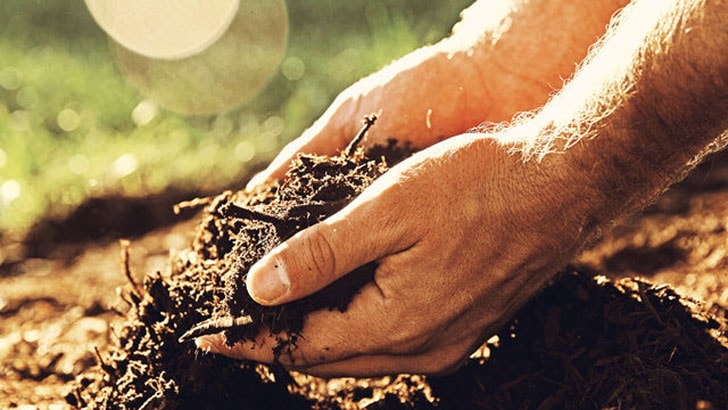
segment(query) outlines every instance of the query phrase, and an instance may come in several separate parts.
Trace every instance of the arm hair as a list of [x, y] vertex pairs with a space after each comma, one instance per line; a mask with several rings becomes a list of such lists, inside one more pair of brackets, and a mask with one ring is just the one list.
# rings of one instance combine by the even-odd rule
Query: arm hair
[[557, 153], [575, 170], [576, 183], [588, 185], [601, 199], [597, 220], [610, 220], [644, 206], [708, 154], [724, 147], [728, 141], [728, 0], [635, 0], [614, 18], [607, 33], [595, 47], [570, 81], [539, 111], [521, 116], [505, 129], [489, 127], [488, 132], [498, 130], [499, 140], [525, 160], [545, 161]]

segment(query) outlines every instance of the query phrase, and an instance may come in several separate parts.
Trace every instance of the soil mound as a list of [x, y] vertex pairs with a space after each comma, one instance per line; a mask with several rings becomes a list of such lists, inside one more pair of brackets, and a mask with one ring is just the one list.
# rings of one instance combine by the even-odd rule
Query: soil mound
[[666, 286], [655, 287], [643, 280], [626, 279], [614, 283], [585, 269], [571, 268], [527, 306], [459, 371], [447, 377], [429, 378], [417, 375], [401, 375], [375, 379], [336, 379], [327, 381], [269, 366], [241, 362], [198, 352], [189, 340], [196, 335], [223, 330], [230, 342], [252, 337], [264, 324], [279, 336], [278, 353], [293, 349], [307, 312], [317, 309], [345, 309], [349, 300], [373, 274], [376, 265], [366, 265], [319, 293], [281, 307], [261, 307], [248, 297], [243, 278], [249, 268], [268, 251], [294, 233], [321, 220], [342, 208], [394, 163], [410, 152], [393, 144], [367, 153], [353, 145], [336, 157], [300, 156], [282, 182], [251, 192], [228, 192], [201, 202], [207, 205], [192, 246], [172, 259], [169, 271], [148, 273], [140, 284], [134, 281], [127, 263], [123, 264], [130, 283], [123, 295], [131, 308], [107, 351], [97, 352], [99, 365], [79, 376], [66, 401], [75, 407], [152, 409], [163, 408], [540, 408], [728, 408], [728, 346], [726, 310], [713, 307], [709, 316], [698, 302], [683, 298]]

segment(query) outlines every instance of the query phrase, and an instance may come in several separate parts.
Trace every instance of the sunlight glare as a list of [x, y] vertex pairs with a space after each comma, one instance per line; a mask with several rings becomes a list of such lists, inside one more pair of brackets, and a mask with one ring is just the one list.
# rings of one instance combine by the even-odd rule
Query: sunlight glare
[[230, 0], [211, 2], [200, 0], [160, 0], [153, 2], [142, 0], [115, 2], [100, 0], [86, 0], [89, 9], [112, 40], [113, 57], [129, 83], [148, 99], [162, 107], [184, 114], [214, 114], [226, 112], [244, 103], [259, 93], [276, 72], [285, 54], [288, 32], [288, 18], [285, 2], [281, 0]]
[[22, 191], [20, 183], [15, 180], [11, 179], [4, 182], [0, 187], [0, 200], [6, 207], [10, 204], [15, 200], [20, 197]]
[[197, 0], [127, 0], [121, 1], [85, 0], [87, 7], [96, 21], [108, 35], [121, 45], [134, 52], [146, 57], [158, 59], [180, 59], [196, 54], [210, 46], [224, 34], [238, 11], [240, 0], [218, 0], [210, 2]]

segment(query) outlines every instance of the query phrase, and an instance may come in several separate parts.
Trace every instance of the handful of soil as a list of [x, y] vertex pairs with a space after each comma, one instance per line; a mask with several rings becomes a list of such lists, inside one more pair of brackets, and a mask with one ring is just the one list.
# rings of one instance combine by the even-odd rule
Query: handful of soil
[[[283, 181], [252, 191], [226, 192], [209, 201], [195, 241], [190, 248], [173, 259], [170, 273], [156, 272], [146, 275], [142, 284], [135, 283], [126, 263], [124, 268], [132, 286], [124, 295], [130, 306], [126, 322], [117, 334], [118, 341], [106, 358], [99, 354], [100, 370], [79, 377], [79, 386], [66, 397], [70, 404], [81, 407], [162, 408], [196, 408], [255, 407], [262, 402], [267, 409], [280, 399], [281, 408], [304, 404], [305, 399], [288, 394], [286, 381], [291, 379], [285, 372], [272, 372], [265, 366], [256, 366], [220, 357], [200, 356], [191, 340], [196, 336], [223, 331], [229, 344], [252, 338], [265, 326], [279, 339], [275, 350], [278, 355], [293, 349], [307, 313], [321, 309], [344, 309], [359, 288], [372, 279], [375, 265], [371, 264], [361, 267], [318, 293], [283, 306], [263, 307], [250, 298], [245, 287], [245, 276], [249, 268], [264, 255], [293, 234], [322, 220], [344, 207], [393, 164], [412, 152], [394, 143], [365, 152], [357, 146], [377, 117], [367, 117], [363, 128], [343, 153], [333, 157], [302, 155], [295, 160]], [[264, 383], [275, 379], [279, 383]]]
[[[131, 285], [122, 295], [130, 306], [108, 352], [97, 352], [99, 365], [77, 377], [75, 387], [65, 398], [73, 407], [138, 409], [315, 408], [324, 409], [467, 408], [724, 408], [728, 407], [728, 321], [725, 309], [713, 309], [712, 316], [701, 314], [700, 306], [668, 289], [631, 279], [613, 283], [584, 270], [570, 269], [516, 315], [481, 352], [456, 373], [442, 378], [402, 375], [373, 379], [337, 379], [326, 381], [268, 366], [246, 363], [220, 356], [200, 354], [189, 340], [197, 335], [224, 330], [228, 343], [251, 338], [265, 326], [278, 336], [278, 355], [293, 349], [307, 313], [317, 309], [345, 309], [350, 298], [373, 276], [374, 264], [361, 268], [317, 294], [280, 307], [262, 307], [248, 298], [244, 277], [250, 267], [266, 253], [299, 230], [316, 223], [345, 206], [393, 164], [411, 152], [392, 143], [367, 152], [355, 147], [372, 120], [341, 155], [332, 157], [300, 156], [283, 181], [252, 192], [226, 192], [213, 199], [198, 201], [207, 205], [193, 246], [172, 258], [170, 272], [151, 272], [138, 284], [124, 262], [123, 267]], [[121, 252], [126, 262], [128, 248]]]
[[223, 300], [211, 307], [213, 312], [210, 318], [196, 325], [179, 338], [181, 343], [202, 335], [223, 331], [228, 345], [244, 340], [252, 340], [265, 324], [277, 337], [278, 345], [274, 347], [276, 358], [285, 351], [293, 348], [307, 313], [323, 309], [337, 309], [344, 311], [355, 293], [364, 285], [372, 280], [377, 265], [371, 263], [356, 269], [314, 295], [281, 306], [265, 307], [255, 302], [249, 297], [245, 284], [245, 277], [251, 266], [276, 246], [304, 228], [311, 226], [340, 210], [357, 196], [388, 168], [387, 164], [401, 159], [406, 151], [395, 149], [394, 140], [386, 151], [390, 157], [367, 155], [357, 145], [377, 117], [365, 118], [365, 125], [347, 149], [336, 157], [299, 156], [281, 184], [268, 187], [256, 195], [245, 198], [243, 194], [220, 196], [210, 208], [206, 231], [223, 233], [221, 237], [213, 237], [197, 247], [206, 259], [222, 260], [228, 263], [222, 278]]

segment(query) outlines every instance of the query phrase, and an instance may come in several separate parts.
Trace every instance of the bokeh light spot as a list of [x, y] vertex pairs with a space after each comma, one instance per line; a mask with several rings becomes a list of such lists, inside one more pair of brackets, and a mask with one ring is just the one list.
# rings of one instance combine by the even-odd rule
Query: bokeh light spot
[[255, 147], [251, 142], [247, 141], [242, 141], [236, 145], [234, 150], [235, 156], [241, 163], [245, 163], [249, 161], [254, 158], [256, 152]]
[[17, 92], [16, 97], [16, 101], [19, 106], [25, 109], [31, 109], [35, 107], [38, 101], [38, 95], [36, 91], [31, 87], [23, 87]]
[[138, 165], [138, 161], [135, 155], [130, 153], [127, 153], [117, 158], [111, 165], [111, 177], [116, 179], [120, 179], [132, 173], [137, 169]]
[[143, 56], [156, 59], [176, 59], [189, 57], [205, 49], [227, 31], [239, 8], [240, 0], [216, 0], [211, 2], [198, 0], [127, 0], [121, 1], [95, 0], [85, 0], [86, 4], [95, 20], [114, 40], [128, 49]]
[[76, 111], [69, 108], [66, 108], [60, 112], [57, 116], [57, 123], [59, 127], [64, 131], [69, 132], [75, 131], [79, 127], [80, 123], [80, 115]]
[[68, 168], [72, 173], [77, 175], [81, 175], [87, 172], [90, 164], [89, 159], [85, 155], [77, 154], [68, 159]]
[[264, 132], [275, 137], [279, 136], [283, 131], [285, 127], [285, 121], [280, 117], [276, 116], [272, 116], [267, 118], [263, 124], [263, 128]]
[[22, 82], [20, 72], [14, 67], [4, 67], [0, 72], [0, 85], [7, 90], [12, 91], [17, 89], [21, 87]]
[[15, 180], [11, 179], [4, 182], [0, 186], [0, 201], [6, 206], [13, 202], [15, 200], [20, 197], [22, 189], [20, 183]]
[[[167, 109], [184, 114], [217, 114], [229, 111], [248, 101], [260, 92], [276, 72], [285, 54], [288, 32], [288, 18], [285, 2], [281, 0], [248, 0], [240, 3], [237, 12], [226, 31], [216, 40], [198, 52], [187, 56], [173, 59], [152, 58], [136, 52], [116, 40], [112, 45], [115, 60], [129, 83], [147, 98]], [[175, 3], [167, 3], [171, 8]]]
[[305, 64], [300, 58], [296, 57], [287, 57], [283, 62], [281, 66], [281, 71], [285, 78], [291, 81], [295, 81], [301, 79], [305, 74]]
[[132, 110], [131, 117], [132, 121], [138, 126], [143, 126], [148, 124], [156, 118], [159, 112], [158, 106], [153, 102], [149, 100], [143, 100]]

